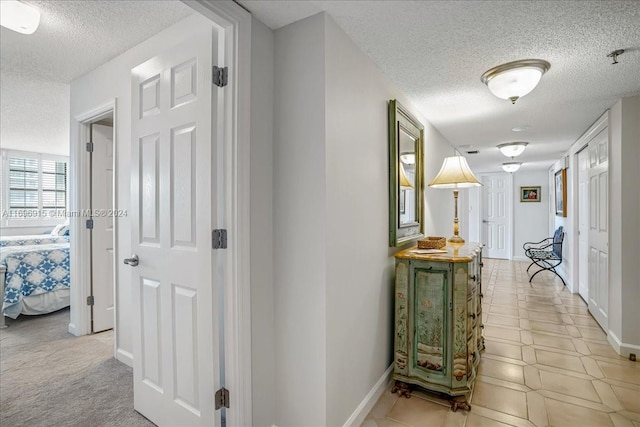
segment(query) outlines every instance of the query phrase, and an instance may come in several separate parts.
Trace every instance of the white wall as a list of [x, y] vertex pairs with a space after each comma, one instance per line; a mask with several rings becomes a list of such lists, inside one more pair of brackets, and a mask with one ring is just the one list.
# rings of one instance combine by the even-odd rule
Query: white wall
[[274, 32], [255, 18], [252, 20], [251, 77], [251, 145], [250, 150], [251, 196], [251, 229], [250, 256], [251, 260], [252, 376], [253, 411], [252, 418], [253, 426], [271, 426], [275, 418], [275, 359], [273, 253], [273, 230], [273, 99], [274, 77]]
[[[276, 346], [276, 426], [332, 426], [343, 425], [392, 363], [393, 315], [393, 270], [395, 249], [388, 247], [388, 153], [387, 101], [396, 98], [413, 112], [425, 127], [425, 179], [428, 183], [440, 168], [443, 158], [452, 152], [451, 145], [410, 104], [391, 82], [327, 15], [320, 14], [276, 30], [276, 54], [274, 152], [274, 230]], [[452, 226], [453, 204], [452, 192], [427, 188], [425, 199], [425, 232], [432, 235], [450, 235]]]
[[609, 118], [610, 145], [609, 160], [609, 224], [610, 228], [609, 241], [610, 272], [609, 295], [609, 340], [622, 356], [626, 356], [630, 353], [640, 354], [640, 311], [637, 306], [640, 301], [640, 286], [638, 286], [638, 261], [640, 257], [640, 228], [637, 221], [640, 216], [640, 193], [636, 184], [640, 181], [640, 110], [640, 96], [622, 99], [611, 108]]
[[[131, 116], [131, 68], [145, 61], [155, 54], [168, 48], [200, 25], [210, 25], [210, 21], [200, 15], [196, 14], [163, 31], [91, 72], [74, 80], [71, 84], [71, 103], [70, 112], [72, 118], [85, 113], [110, 102], [117, 98], [117, 114], [115, 118], [117, 153], [117, 173], [116, 184], [117, 190], [116, 209], [130, 209], [130, 162]], [[121, 267], [121, 262], [117, 262], [117, 298], [116, 302], [117, 312], [116, 324], [117, 332], [117, 349], [121, 360], [131, 363], [127, 358], [132, 354], [133, 349], [131, 325], [132, 319], [130, 270]], [[117, 250], [120, 257], [131, 254], [131, 232], [128, 217], [116, 218], [118, 231], [117, 236]], [[80, 218], [75, 218], [75, 233], [82, 234], [87, 232], [80, 227]], [[72, 136], [77, 138], [77, 126], [72, 119]], [[77, 322], [72, 310], [71, 323]], [[72, 211], [80, 207], [72, 206]]]
[[[537, 242], [549, 236], [548, 232], [549, 224], [549, 196], [550, 192], [548, 182], [548, 172], [545, 168], [544, 170], [519, 170], [513, 174], [514, 228], [513, 252], [514, 260], [527, 260], [522, 247], [525, 242]], [[540, 202], [520, 202], [520, 186], [541, 186], [541, 193], [539, 194]]]
[[0, 80], [0, 122], [1, 148], [41, 153], [69, 156], [69, 112], [70, 104], [68, 84], [38, 80], [3, 71]]
[[324, 19], [322, 14], [282, 27], [275, 32], [274, 174], [273, 180], [275, 321], [275, 334], [276, 386], [273, 393], [276, 399], [276, 413], [275, 424], [280, 427], [314, 425], [326, 425], [326, 328], [326, 275], [327, 269], [325, 156], [326, 149], [325, 126], [325, 64]]
[[[578, 249], [572, 246], [573, 236], [573, 219], [576, 214], [576, 208], [572, 202], [574, 200], [573, 193], [573, 179], [572, 175], [573, 167], [571, 156], [567, 158], [563, 157], [555, 163], [553, 167], [549, 169], [548, 173], [549, 197], [549, 207], [552, 219], [550, 226], [548, 237], [553, 236], [554, 231], [560, 226], [563, 226], [564, 235], [563, 248], [563, 261], [556, 269], [565, 280], [568, 287], [571, 292], [577, 292], [578, 288], [578, 282], [573, 279], [572, 266], [573, 252]], [[566, 175], [567, 197], [567, 217], [555, 214], [555, 173], [566, 166], [568, 167]]]

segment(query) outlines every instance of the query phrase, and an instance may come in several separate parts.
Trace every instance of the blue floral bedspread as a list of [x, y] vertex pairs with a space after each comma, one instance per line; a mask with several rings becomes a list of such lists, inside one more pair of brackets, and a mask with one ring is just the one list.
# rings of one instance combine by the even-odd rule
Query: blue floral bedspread
[[0, 248], [0, 264], [6, 265], [5, 288], [5, 293], [2, 310], [6, 314], [11, 311], [10, 307], [17, 305], [25, 296], [35, 295], [62, 289], [69, 289], [70, 283], [69, 242], [44, 245], [28, 246], [13, 246]]
[[0, 247], [19, 246], [41, 245], [59, 243], [69, 243], [69, 236], [53, 236], [49, 234], [43, 234], [41, 235], [13, 236], [7, 236], [0, 238]]

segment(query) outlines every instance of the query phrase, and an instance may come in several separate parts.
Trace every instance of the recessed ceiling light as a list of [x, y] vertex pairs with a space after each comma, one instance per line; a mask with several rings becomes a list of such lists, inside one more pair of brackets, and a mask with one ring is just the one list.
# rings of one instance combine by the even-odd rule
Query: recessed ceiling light
[[521, 126], [517, 126], [511, 129], [514, 132], [522, 132], [527, 131], [532, 127], [528, 125], [519, 125]]
[[14, 0], [2, 0], [0, 3], [0, 25], [14, 31], [24, 34], [31, 34], [35, 32], [39, 25], [40, 21], [40, 12], [33, 6]]

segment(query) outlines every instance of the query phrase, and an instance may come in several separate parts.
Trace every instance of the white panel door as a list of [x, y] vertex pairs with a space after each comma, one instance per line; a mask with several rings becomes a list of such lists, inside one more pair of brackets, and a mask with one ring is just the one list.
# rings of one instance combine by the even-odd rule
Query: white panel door
[[511, 238], [510, 223], [511, 196], [511, 178], [508, 173], [501, 174], [483, 175], [481, 179], [484, 185], [482, 189], [483, 195], [483, 212], [482, 229], [483, 243], [485, 243], [485, 253], [488, 258], [510, 259], [510, 248], [509, 243]]
[[579, 286], [578, 291], [585, 302], [588, 302], [589, 288], [588, 289], [589, 261], [589, 149], [585, 147], [578, 155], [578, 208], [579, 252], [579, 275], [578, 280]]
[[91, 293], [94, 297], [94, 304], [92, 308], [92, 332], [98, 332], [114, 328], [114, 246], [113, 185], [114, 181], [113, 170], [113, 155], [114, 151], [113, 138], [113, 127], [96, 124], [91, 124], [91, 137], [94, 147], [91, 157], [91, 203], [93, 226], [91, 233]]
[[214, 394], [219, 385], [219, 362], [217, 294], [213, 276], [214, 255], [211, 236], [214, 212], [212, 208], [215, 195], [213, 160], [217, 140], [212, 117], [217, 117], [216, 105], [224, 89], [211, 90], [212, 56], [216, 57], [217, 33], [211, 29], [195, 32], [178, 45], [132, 69], [132, 201], [131, 205], [132, 251], [139, 258], [139, 264], [132, 271], [134, 319], [134, 408], [159, 426], [220, 426], [220, 418], [214, 407]]
[[608, 298], [609, 292], [608, 269], [608, 129], [604, 129], [588, 143], [589, 157], [589, 194], [588, 198], [589, 204], [589, 248], [588, 303], [589, 311], [604, 330], [608, 330]]

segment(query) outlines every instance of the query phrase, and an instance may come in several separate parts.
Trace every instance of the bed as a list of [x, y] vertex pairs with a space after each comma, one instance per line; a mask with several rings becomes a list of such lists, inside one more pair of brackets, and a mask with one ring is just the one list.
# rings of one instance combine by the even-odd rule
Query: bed
[[13, 236], [0, 239], [0, 295], [2, 303], [2, 315], [0, 315], [0, 326], [4, 326], [4, 315], [14, 319], [21, 314], [34, 315], [49, 313], [70, 305], [69, 236], [36, 235], [36, 236]]

